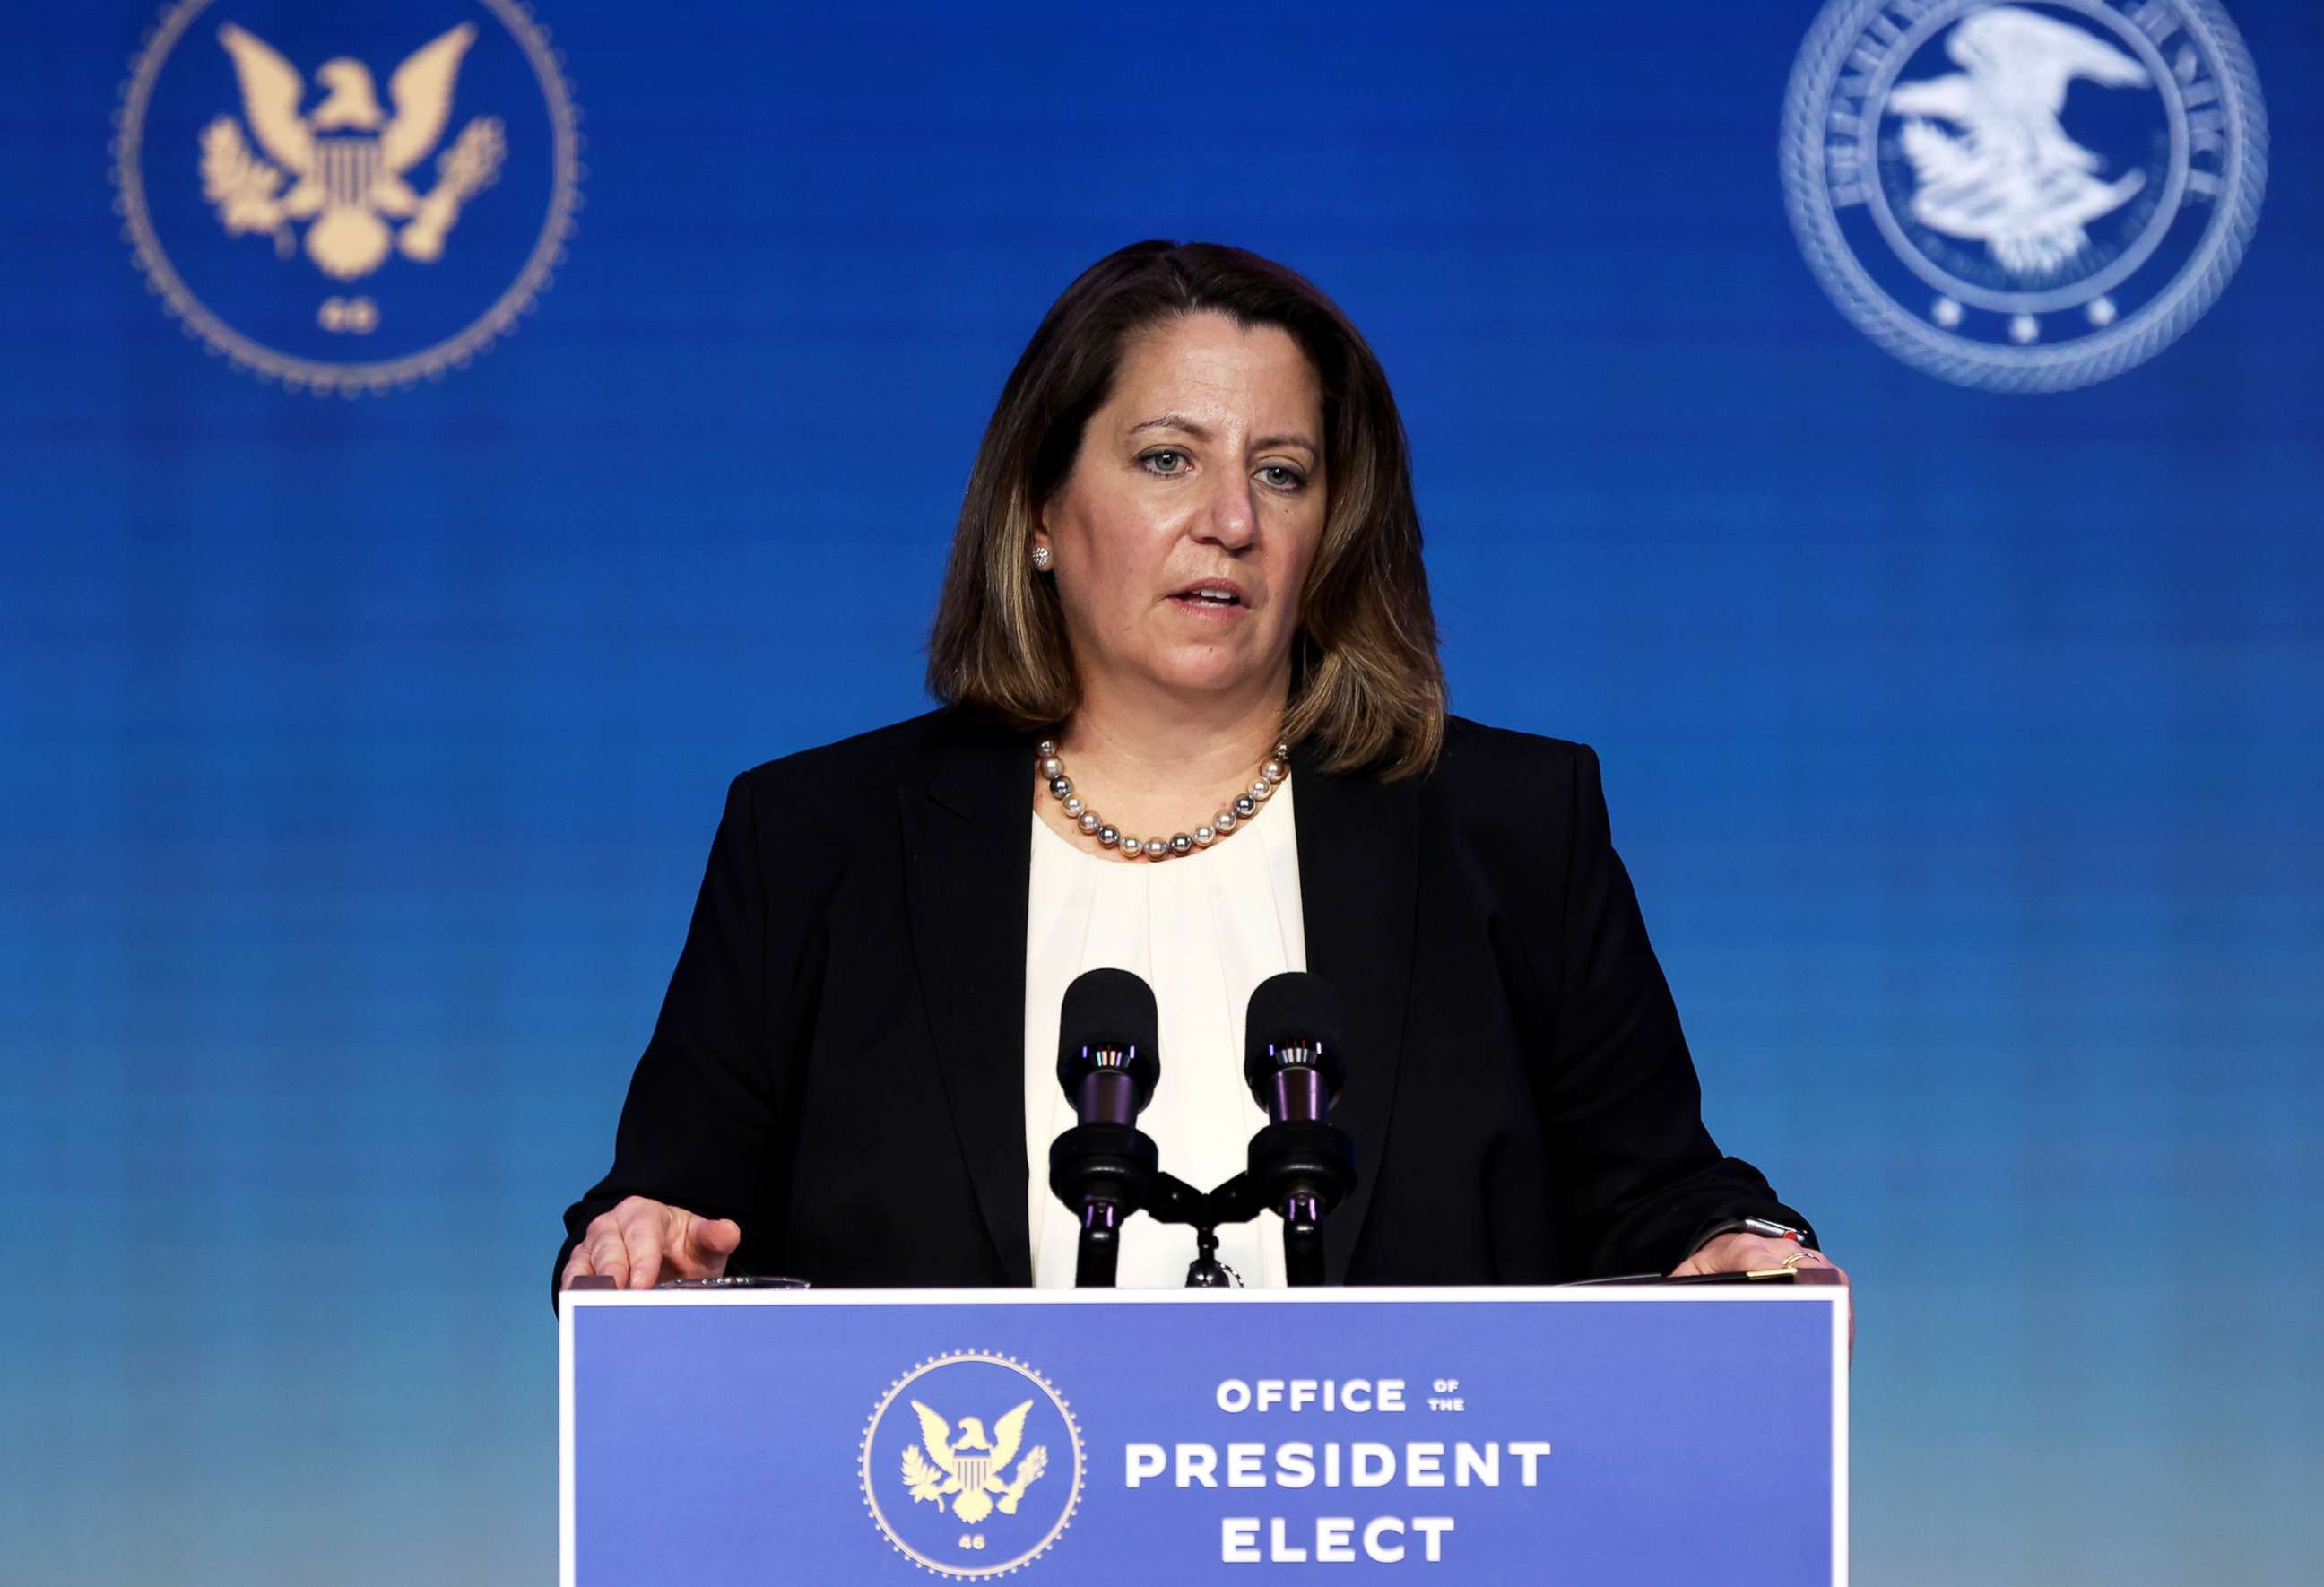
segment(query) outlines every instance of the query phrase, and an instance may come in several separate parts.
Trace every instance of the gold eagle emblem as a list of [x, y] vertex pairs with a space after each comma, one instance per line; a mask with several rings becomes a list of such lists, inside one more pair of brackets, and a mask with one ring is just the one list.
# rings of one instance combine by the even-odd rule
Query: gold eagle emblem
[[1047, 1465], [1047, 1446], [1036, 1445], [1017, 1460], [1032, 1400], [1028, 1398], [997, 1419], [988, 1438], [983, 1423], [974, 1416], [961, 1418], [956, 1428], [939, 1413], [917, 1399], [910, 1402], [919, 1422], [926, 1454], [920, 1446], [906, 1445], [900, 1471], [914, 1500], [946, 1505], [960, 1522], [973, 1526], [984, 1521], [996, 1509], [1002, 1514], [1015, 1514], [1025, 1490], [1041, 1476]]
[[464, 203], [496, 179], [505, 152], [504, 129], [495, 117], [473, 117], [437, 163], [437, 180], [425, 195], [416, 192], [405, 177], [440, 141], [450, 118], [454, 86], [463, 59], [476, 37], [473, 23], [462, 23], [418, 49], [395, 69], [388, 82], [392, 116], [378, 102], [372, 73], [362, 62], [343, 57], [323, 63], [314, 76], [326, 96], [310, 114], [300, 113], [307, 88], [299, 72], [279, 51], [241, 27], [227, 23], [218, 40], [234, 62], [246, 120], [263, 154], [253, 151], [233, 115], [218, 115], [200, 134], [203, 189], [229, 234], [270, 233], [281, 257], [291, 252], [290, 222], [308, 221], [304, 250], [318, 267], [337, 280], [354, 280], [379, 268], [392, 246], [416, 263], [434, 263]]

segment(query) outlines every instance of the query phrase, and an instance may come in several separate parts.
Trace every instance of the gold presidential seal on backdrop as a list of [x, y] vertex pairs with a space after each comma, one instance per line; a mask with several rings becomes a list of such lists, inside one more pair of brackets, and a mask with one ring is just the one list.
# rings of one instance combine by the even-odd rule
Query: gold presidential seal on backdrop
[[1084, 1479], [1084, 1450], [1070, 1406], [1046, 1378], [1012, 1356], [968, 1350], [922, 1361], [889, 1388], [868, 1420], [859, 1456], [859, 1476], [868, 1512], [890, 1546], [926, 1570], [954, 1578], [985, 1578], [1019, 1570], [1048, 1550], [1071, 1524]]
[[235, 0], [180, 0], [152, 28], [123, 88], [112, 152], [123, 229], [151, 291], [189, 334], [235, 365], [316, 393], [389, 392], [460, 367], [519, 327], [563, 261], [580, 198], [578, 113], [547, 32], [517, 0], [453, 0], [242, 8]]

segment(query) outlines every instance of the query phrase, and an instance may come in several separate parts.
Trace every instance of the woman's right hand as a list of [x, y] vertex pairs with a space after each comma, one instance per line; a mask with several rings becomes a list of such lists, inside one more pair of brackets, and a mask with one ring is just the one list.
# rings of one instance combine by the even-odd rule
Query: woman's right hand
[[723, 1277], [728, 1259], [741, 1241], [741, 1231], [735, 1221], [705, 1219], [687, 1210], [633, 1195], [590, 1222], [570, 1256], [560, 1278], [560, 1287], [568, 1287], [576, 1278], [596, 1275], [612, 1278], [617, 1288], [648, 1289], [662, 1279]]

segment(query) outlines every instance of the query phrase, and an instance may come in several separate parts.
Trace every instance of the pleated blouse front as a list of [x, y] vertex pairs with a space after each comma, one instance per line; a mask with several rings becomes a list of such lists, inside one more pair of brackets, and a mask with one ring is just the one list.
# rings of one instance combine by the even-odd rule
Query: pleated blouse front
[[[1027, 934], [1024, 1093], [1033, 1280], [1038, 1287], [1071, 1287], [1074, 1278], [1077, 1221], [1047, 1188], [1047, 1148], [1075, 1119], [1056, 1076], [1061, 999], [1069, 983], [1089, 968], [1131, 970], [1153, 986], [1159, 1011], [1161, 1080], [1139, 1124], [1157, 1142], [1162, 1169], [1205, 1191], [1241, 1171], [1250, 1136], [1267, 1122], [1241, 1078], [1244, 1020], [1250, 992], [1269, 975], [1306, 969], [1294, 807], [1296, 777], [1286, 780], [1249, 823], [1211, 847], [1181, 858], [1136, 862], [1065, 838], [1034, 814]], [[1157, 1224], [1141, 1213], [1124, 1225], [1117, 1279], [1120, 1287], [1181, 1287], [1196, 1248], [1190, 1227]], [[1221, 1230], [1219, 1259], [1248, 1285], [1283, 1285], [1280, 1219], [1266, 1213], [1250, 1224]]]

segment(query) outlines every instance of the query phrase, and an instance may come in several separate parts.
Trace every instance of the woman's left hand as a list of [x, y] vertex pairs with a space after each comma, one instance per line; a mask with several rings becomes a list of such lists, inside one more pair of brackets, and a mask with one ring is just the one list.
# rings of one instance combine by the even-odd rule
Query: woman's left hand
[[[1846, 1273], [1821, 1253], [1785, 1239], [1767, 1237], [1738, 1231], [1715, 1237], [1673, 1270], [1673, 1277], [1720, 1273], [1758, 1271], [1792, 1265], [1801, 1269], [1814, 1267], [1831, 1269], [1842, 1286], [1849, 1284]], [[1855, 1325], [1851, 1290], [1849, 1313], [1849, 1347], [1852, 1357]]]

